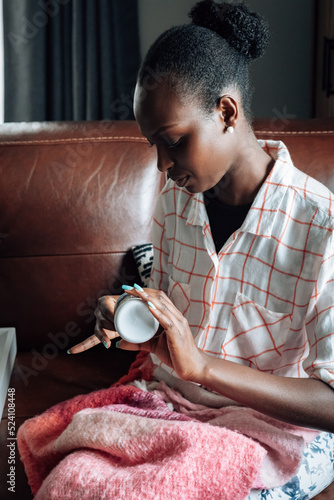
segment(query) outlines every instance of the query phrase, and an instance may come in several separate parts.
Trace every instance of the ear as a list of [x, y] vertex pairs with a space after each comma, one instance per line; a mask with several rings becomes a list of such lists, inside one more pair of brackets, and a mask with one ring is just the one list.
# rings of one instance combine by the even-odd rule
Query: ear
[[219, 100], [217, 110], [219, 113], [221, 121], [224, 126], [225, 131], [229, 126], [235, 128], [238, 119], [239, 113], [239, 107], [238, 103], [236, 99], [230, 95], [223, 95]]

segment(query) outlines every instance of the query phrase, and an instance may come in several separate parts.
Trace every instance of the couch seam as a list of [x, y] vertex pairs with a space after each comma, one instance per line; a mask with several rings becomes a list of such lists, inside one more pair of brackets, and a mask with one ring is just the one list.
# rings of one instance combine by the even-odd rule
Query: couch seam
[[[95, 143], [106, 142], [124, 142], [129, 141], [146, 143], [147, 139], [143, 137], [129, 136], [124, 136], [110, 137], [105, 136], [101, 137], [70, 138], [49, 139], [31, 140], [26, 140], [0, 141], [0, 146], [37, 145], [35, 144], [49, 145], [53, 145], [71, 143], [78, 143], [91, 142]], [[300, 136], [307, 135], [334, 135], [334, 130], [299, 131], [278, 131], [260, 130], [256, 130], [253, 132], [257, 135], [275, 135], [279, 136], [286, 135]]]
[[83, 253], [85, 252], [79, 253], [52, 254], [28, 255], [16, 255], [18, 256], [11, 255], [5, 256], [7, 255], [0, 255], [0, 262], [2, 258], [3, 259], [15, 259], [34, 258], [57, 257], [61, 257], [84, 256], [89, 256], [112, 255], [117, 255], [126, 254], [131, 250], [129, 249], [127, 250], [123, 250], [104, 252], [91, 252]]
[[330, 135], [334, 135], [334, 129], [333, 131], [329, 130], [325, 131], [320, 130], [316, 131], [279, 131], [259, 130], [255, 130], [254, 132], [256, 135], [267, 134], [280, 136], [278, 135]]
[[142, 137], [130, 136], [118, 136], [116, 137], [97, 137], [75, 138], [68, 138], [50, 139], [28, 140], [22, 140], [4, 141], [0, 142], [0, 146], [22, 145], [49, 144], [77, 143], [86, 142], [123, 142], [127, 141], [140, 142], [148, 142], [146, 138]]

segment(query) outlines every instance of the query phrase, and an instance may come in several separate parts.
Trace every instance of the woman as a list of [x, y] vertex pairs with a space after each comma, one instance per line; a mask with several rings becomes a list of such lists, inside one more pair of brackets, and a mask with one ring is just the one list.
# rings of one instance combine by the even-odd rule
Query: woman
[[[135, 115], [142, 132], [157, 150], [159, 170], [166, 173], [169, 179], [161, 195], [156, 211], [153, 240], [155, 253], [150, 288], [124, 287], [129, 294], [138, 296], [148, 303], [152, 314], [160, 322], [162, 334], [138, 346], [120, 339], [118, 348], [149, 351], [155, 366], [154, 377], [181, 391], [191, 401], [214, 407], [229, 403], [242, 405], [285, 422], [330, 433], [334, 432], [334, 340], [333, 215], [331, 211], [333, 196], [326, 188], [293, 167], [288, 152], [282, 143], [257, 141], [251, 128], [250, 95], [248, 76], [249, 62], [263, 54], [268, 40], [268, 27], [260, 17], [249, 12], [243, 4], [218, 4], [205, 0], [196, 5], [191, 12], [192, 24], [169, 29], [151, 47], [139, 72], [134, 105]], [[111, 339], [117, 336], [113, 322], [114, 297], [102, 297], [97, 312], [96, 338], [108, 347]], [[71, 352], [77, 352], [90, 345], [85, 342]]]

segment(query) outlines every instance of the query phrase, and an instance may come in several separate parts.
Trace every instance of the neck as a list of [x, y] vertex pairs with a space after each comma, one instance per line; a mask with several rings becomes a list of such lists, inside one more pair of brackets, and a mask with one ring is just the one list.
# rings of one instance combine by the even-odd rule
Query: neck
[[240, 143], [239, 151], [242, 151], [237, 157], [234, 163], [229, 170], [217, 185], [218, 189], [218, 200], [222, 203], [229, 205], [244, 205], [252, 202], [272, 168], [275, 162], [273, 158], [264, 151], [258, 143], [252, 130], [248, 135], [246, 140]]

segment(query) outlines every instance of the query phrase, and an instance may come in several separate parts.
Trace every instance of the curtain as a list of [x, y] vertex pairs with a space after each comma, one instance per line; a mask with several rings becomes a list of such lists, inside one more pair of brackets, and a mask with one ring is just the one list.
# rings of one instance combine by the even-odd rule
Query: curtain
[[315, 117], [334, 117], [334, 0], [317, 0], [316, 5], [317, 31], [317, 45], [316, 49], [315, 74]]
[[5, 67], [5, 121], [29, 121], [128, 119], [133, 119], [132, 105], [133, 93], [136, 77], [140, 62], [137, 0], [3, 0]]

